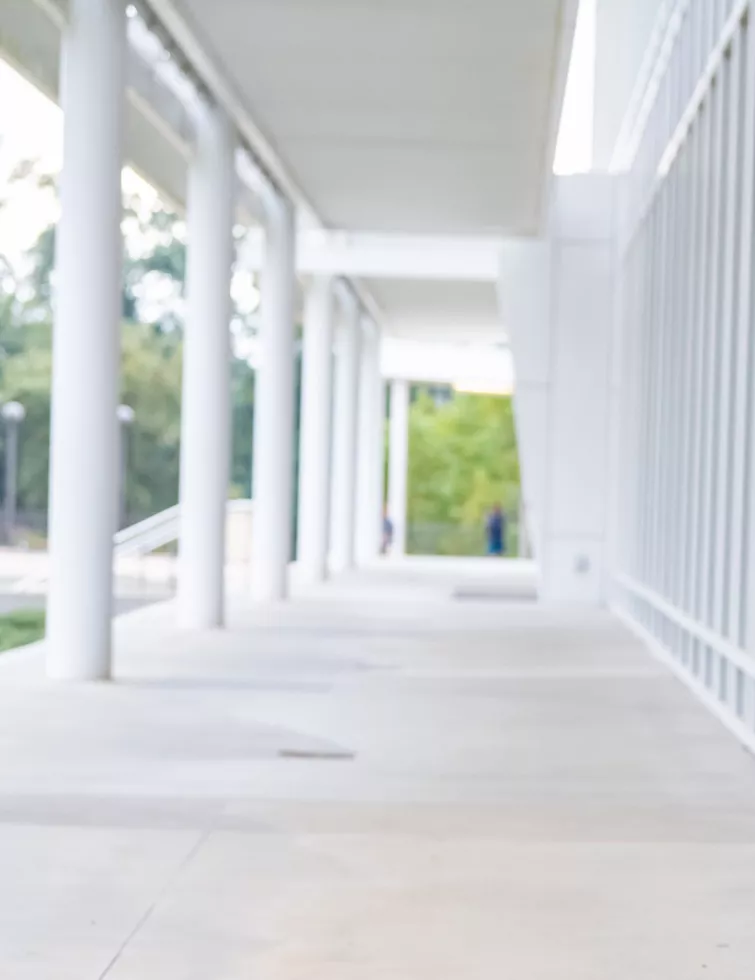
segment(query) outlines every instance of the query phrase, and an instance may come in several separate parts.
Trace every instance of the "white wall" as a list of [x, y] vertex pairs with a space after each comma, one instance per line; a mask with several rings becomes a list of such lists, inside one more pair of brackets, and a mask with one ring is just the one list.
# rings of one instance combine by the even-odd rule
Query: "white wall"
[[515, 405], [525, 501], [535, 553], [541, 568], [541, 597], [547, 600], [596, 604], [604, 601], [609, 497], [609, 432], [614, 416], [611, 394], [611, 357], [614, 340], [614, 264], [615, 179], [594, 175], [556, 179], [548, 235], [543, 241], [510, 241], [503, 250], [500, 289], [501, 314], [512, 341], [516, 375]]

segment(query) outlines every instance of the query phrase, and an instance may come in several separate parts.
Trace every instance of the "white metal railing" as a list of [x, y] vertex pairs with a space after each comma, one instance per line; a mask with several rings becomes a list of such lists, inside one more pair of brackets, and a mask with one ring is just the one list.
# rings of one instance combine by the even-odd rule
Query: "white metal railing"
[[[620, 252], [623, 256], [631, 246], [637, 233], [652, 209], [665, 180], [685, 145], [691, 130], [699, 118], [701, 108], [708, 98], [715, 79], [719, 74], [732, 43], [738, 34], [752, 4], [752, 0], [735, 0], [732, 10], [724, 22], [711, 50], [708, 54], [700, 75], [685, 104], [682, 112], [662, 144], [659, 158], [642, 193], [638, 204], [620, 243]], [[679, 35], [683, 17], [689, 8], [689, 0], [681, 0], [672, 20], [673, 30], [658, 66], [659, 78], [663, 79], [669, 67], [669, 62]], [[631, 159], [633, 163], [645, 133], [648, 119], [644, 119], [637, 136], [637, 145], [633, 147]], [[652, 99], [658, 98], [655, 90]]]
[[735, 667], [755, 680], [755, 659], [749, 656], [746, 651], [717, 632], [705, 626], [688, 615], [676, 606], [652, 590], [624, 574], [618, 574], [614, 576], [614, 584], [644, 603], [673, 623], [704, 646], [708, 647]]
[[624, 600], [611, 602], [612, 611], [702, 702], [742, 743], [755, 753], [755, 695], [753, 685], [755, 677], [755, 661], [739, 648], [695, 621], [658, 595], [626, 576], [620, 575], [614, 578], [615, 586], [637, 602], [644, 603], [646, 611], [651, 610], [682, 630], [705, 651], [704, 655], [696, 656], [687, 651], [676, 651], [659, 639], [656, 630], [649, 628], [635, 612], [628, 609]]
[[659, 7], [655, 22], [645, 52], [637, 78], [619, 133], [609, 166], [610, 172], [621, 173], [632, 169], [651, 114], [658, 96], [661, 83], [667, 67], [669, 56], [675, 43], [681, 19], [688, 5], [687, 0], [664, 0]]
[[177, 540], [180, 533], [180, 505], [175, 505], [131, 526], [118, 531], [115, 535], [113, 553], [114, 559], [127, 556], [148, 554]]
[[[175, 505], [115, 533], [113, 541], [113, 561], [124, 558], [146, 556], [178, 540], [180, 536], [180, 505]], [[43, 590], [49, 576], [49, 568], [36, 571], [20, 579], [12, 586], [11, 591], [16, 594], [35, 594]], [[227, 507], [227, 514], [248, 510], [251, 504], [250, 500], [229, 500]]]
[[751, 370], [755, 308], [752, 271], [755, 241], [755, 0], [677, 0], [676, 9], [684, 18], [670, 27], [654, 81], [658, 91], [627, 181], [626, 232], [619, 268], [624, 350], [621, 375], [622, 425], [617, 523], [618, 534], [613, 608], [744, 743], [755, 749], [755, 426], [755, 376]]
[[[665, 664], [742, 743], [755, 753], [755, 660], [744, 650], [692, 619], [659, 595], [624, 575], [614, 577], [614, 586], [625, 595], [611, 603], [612, 612]], [[691, 646], [676, 645], [666, 642], [659, 633], [657, 622], [652, 622], [653, 615], [681, 630], [688, 638]], [[631, 608], [631, 601], [642, 604], [642, 610]]]

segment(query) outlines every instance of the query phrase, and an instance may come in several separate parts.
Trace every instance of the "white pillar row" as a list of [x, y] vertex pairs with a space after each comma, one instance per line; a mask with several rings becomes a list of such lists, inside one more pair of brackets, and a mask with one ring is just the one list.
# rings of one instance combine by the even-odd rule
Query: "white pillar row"
[[188, 244], [187, 261], [187, 313], [183, 352], [180, 500], [181, 511], [178, 598], [179, 624], [185, 628], [206, 629], [222, 626], [224, 616], [225, 525], [230, 463], [230, 355], [229, 326], [231, 314], [230, 286], [233, 257], [232, 233], [235, 185], [234, 153], [235, 145], [231, 124], [221, 109], [204, 105], [197, 115], [196, 142], [189, 171], [187, 205]]
[[391, 553], [395, 556], [404, 555], [406, 551], [407, 531], [407, 507], [409, 440], [409, 382], [402, 380], [392, 380], [390, 389], [389, 418], [388, 505], [388, 515], [393, 525], [393, 543]]
[[294, 344], [295, 236], [293, 206], [275, 193], [267, 202], [267, 229], [262, 284], [260, 344], [260, 363], [256, 374], [253, 471], [252, 594], [257, 601], [267, 602], [285, 599], [288, 591], [288, 566], [291, 556], [293, 499]]
[[331, 530], [330, 561], [332, 569], [338, 572], [351, 569], [355, 562], [355, 532], [358, 416], [361, 333], [361, 321], [359, 309], [355, 300], [348, 298], [336, 345], [336, 366], [335, 397], [333, 413], [333, 475], [331, 501]]
[[57, 231], [53, 378], [52, 383], [50, 507], [49, 523], [50, 567], [47, 630], [48, 643], [47, 670], [51, 677], [75, 680], [107, 679], [111, 672], [112, 551], [117, 509], [118, 441], [117, 409], [122, 256], [121, 216], [122, 212], [121, 181], [123, 142], [126, 21], [124, 0], [70, 0], [62, 44], [61, 99], [64, 116], [64, 149], [61, 182], [61, 216]]
[[335, 297], [332, 277], [316, 277], [308, 290], [304, 319], [300, 443], [298, 545], [298, 561], [304, 581], [315, 582], [324, 580], [327, 572], [330, 500], [332, 351], [333, 342]]
[[358, 464], [357, 485], [357, 543], [357, 559], [360, 564], [372, 562], [378, 555], [380, 550], [382, 503], [384, 402], [380, 358], [380, 331], [374, 323], [367, 323], [363, 332], [359, 392]]

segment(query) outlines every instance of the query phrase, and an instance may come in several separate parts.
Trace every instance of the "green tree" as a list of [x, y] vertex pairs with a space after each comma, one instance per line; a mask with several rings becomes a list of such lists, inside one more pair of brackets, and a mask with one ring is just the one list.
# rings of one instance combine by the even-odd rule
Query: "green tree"
[[252, 491], [252, 455], [254, 412], [255, 371], [245, 362], [238, 358], [234, 358], [231, 364], [232, 428], [231, 495], [240, 498], [250, 498]]
[[50, 393], [52, 363], [49, 324], [37, 324], [32, 331], [25, 327], [19, 330], [26, 340], [31, 340], [29, 334], [33, 332], [33, 342], [5, 358], [0, 393], [2, 401], [18, 401], [25, 406], [26, 416], [20, 432], [19, 501], [21, 510], [41, 515], [46, 512], [48, 495]]
[[482, 551], [484, 540], [483, 528], [486, 513], [497, 502], [513, 517], [518, 507], [520, 475], [511, 398], [460, 394], [447, 403], [438, 404], [421, 388], [410, 409], [410, 451], [408, 497], [408, 523], [417, 533], [422, 528], [434, 528], [430, 538], [409, 540], [419, 550], [436, 550], [442, 553], [465, 553]]
[[176, 334], [156, 332], [151, 325], [127, 323], [122, 328], [121, 385], [121, 401], [134, 409], [135, 420], [129, 431], [129, 459], [127, 489], [127, 509], [130, 518], [136, 520], [171, 506], [178, 501], [182, 344]]
[[[136, 419], [129, 433], [128, 511], [133, 517], [146, 516], [173, 504], [177, 501], [180, 422], [181, 347], [179, 338], [155, 333], [149, 325], [123, 324], [122, 335], [121, 399], [135, 409]], [[25, 405], [26, 417], [21, 430], [19, 482], [19, 500], [22, 511], [43, 516], [47, 509], [48, 495], [50, 396], [52, 356], [49, 325], [38, 324], [34, 329], [34, 342], [6, 360], [0, 392], [3, 401], [16, 400]]]
[[31, 261], [31, 271], [28, 282], [33, 292], [35, 306], [40, 306], [49, 311], [51, 306], [52, 298], [52, 278], [55, 262], [55, 248], [56, 230], [55, 225], [49, 225], [41, 233], [29, 253]]
[[[127, 245], [124, 256], [121, 379], [121, 400], [135, 410], [135, 422], [129, 431], [128, 512], [133, 519], [154, 513], [177, 502], [179, 477], [182, 340], [181, 304], [187, 251], [179, 231], [178, 216], [161, 207], [146, 206], [135, 196], [126, 201], [124, 223]], [[27, 415], [21, 430], [19, 486], [19, 509], [45, 518], [48, 493], [52, 293], [55, 258], [55, 225], [45, 228], [27, 256], [22, 277], [6, 262], [0, 261], [0, 401], [18, 400], [25, 406]], [[254, 371], [244, 359], [232, 358], [233, 441], [231, 492], [238, 496], [250, 494], [254, 387]], [[31, 164], [14, 178], [47, 183]], [[3, 429], [0, 425], [0, 492], [2, 488]], [[254, 330], [250, 318], [240, 317], [245, 330]], [[167, 289], [154, 289], [162, 278]], [[160, 305], [159, 296], [169, 297]]]

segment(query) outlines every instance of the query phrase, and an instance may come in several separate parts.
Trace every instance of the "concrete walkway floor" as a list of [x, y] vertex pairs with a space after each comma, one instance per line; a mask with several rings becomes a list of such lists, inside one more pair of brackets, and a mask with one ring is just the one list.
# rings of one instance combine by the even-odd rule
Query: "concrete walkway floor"
[[[186, 636], [171, 629], [169, 606], [149, 607], [118, 622], [118, 683], [92, 686], [50, 685], [41, 679], [39, 650], [0, 657], [0, 977], [10, 980], [690, 980], [752, 980], [755, 958], [755, 761], [607, 615], [556, 612], [497, 599], [450, 599], [459, 575], [406, 566], [362, 574], [284, 607], [259, 611], [235, 602], [225, 634]], [[466, 595], [486, 592], [467, 580]]]

